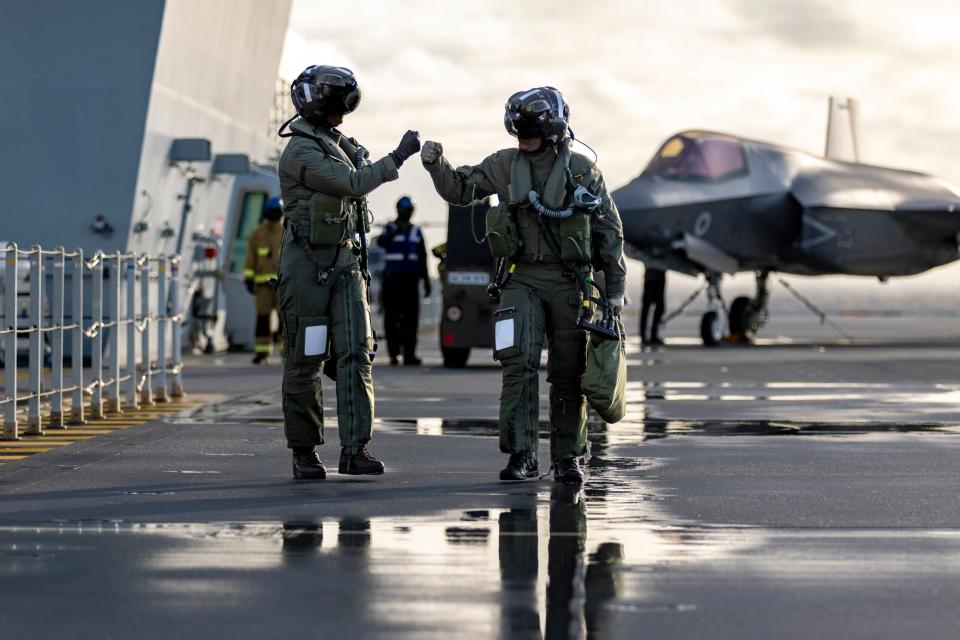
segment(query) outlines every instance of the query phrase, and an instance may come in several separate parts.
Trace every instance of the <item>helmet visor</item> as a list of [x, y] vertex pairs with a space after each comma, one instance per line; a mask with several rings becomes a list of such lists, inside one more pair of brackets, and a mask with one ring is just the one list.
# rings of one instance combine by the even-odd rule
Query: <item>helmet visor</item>
[[324, 111], [329, 114], [340, 115], [346, 114], [355, 110], [359, 104], [361, 95], [358, 87], [355, 82], [351, 85], [342, 85], [320, 84], [320, 92], [323, 97]]
[[513, 136], [526, 139], [540, 137], [544, 135], [542, 128], [542, 123], [535, 122], [514, 110], [509, 110], [505, 113], [504, 120], [504, 124], [508, 133]]

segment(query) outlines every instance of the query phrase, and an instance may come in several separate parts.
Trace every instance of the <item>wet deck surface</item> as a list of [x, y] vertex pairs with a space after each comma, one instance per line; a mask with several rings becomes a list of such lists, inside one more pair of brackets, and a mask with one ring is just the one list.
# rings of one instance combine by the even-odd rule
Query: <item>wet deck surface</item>
[[[278, 369], [250, 369], [239, 356], [192, 363], [187, 383], [193, 393], [236, 393], [234, 400], [61, 447], [0, 467], [0, 624], [15, 637], [108, 637], [287, 636], [308, 630], [316, 637], [449, 638], [703, 637], [722, 638], [851, 638], [956, 637], [960, 628], [955, 602], [960, 594], [960, 370], [956, 345], [922, 344], [831, 346], [802, 345], [704, 350], [683, 347], [631, 353], [629, 414], [619, 425], [592, 424], [588, 484], [578, 492], [546, 480], [504, 485], [495, 479], [503, 460], [495, 438], [499, 370], [491, 366], [466, 370], [376, 368], [379, 422], [371, 449], [388, 463], [388, 474], [377, 478], [331, 477], [321, 484], [291, 481], [276, 392]], [[335, 467], [337, 431], [331, 417], [322, 459]]]

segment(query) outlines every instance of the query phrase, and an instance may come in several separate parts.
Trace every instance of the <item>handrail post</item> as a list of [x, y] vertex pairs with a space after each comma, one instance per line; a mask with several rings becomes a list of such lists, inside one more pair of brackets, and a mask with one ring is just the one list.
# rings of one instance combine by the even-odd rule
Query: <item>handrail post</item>
[[152, 385], [151, 329], [153, 322], [150, 309], [150, 263], [147, 255], [142, 253], [140, 272], [141, 298], [141, 321], [143, 325], [141, 336], [141, 356], [142, 380], [140, 384], [140, 400], [143, 405], [154, 405]]
[[29, 265], [29, 322], [31, 329], [29, 336], [29, 350], [28, 359], [30, 396], [28, 402], [28, 421], [26, 433], [31, 434], [43, 434], [43, 428], [40, 410], [42, 398], [42, 382], [44, 347], [43, 337], [42, 274], [43, 257], [39, 245], [34, 245], [31, 250]]
[[52, 396], [49, 428], [61, 428], [65, 427], [64, 404], [64, 295], [65, 251], [61, 245], [53, 256], [53, 266], [49, 299], [51, 315], [51, 325], [54, 329], [50, 335], [51, 346]]
[[17, 417], [17, 312], [18, 258], [17, 247], [16, 243], [9, 243], [6, 248], [4, 282], [4, 318], [3, 327], [9, 331], [4, 337], [5, 391], [7, 402], [4, 406], [4, 417], [2, 439], [7, 440], [19, 440]]
[[166, 340], [166, 331], [168, 322], [167, 291], [167, 257], [162, 253], [158, 259], [158, 287], [157, 304], [158, 334], [157, 367], [157, 374], [158, 382], [154, 389], [155, 401], [160, 402], [165, 402], [169, 400], [167, 389]]
[[82, 249], [78, 248], [72, 260], [72, 278], [71, 283], [72, 291], [71, 302], [72, 326], [71, 369], [72, 377], [71, 424], [85, 424], [85, 418], [83, 377], [84, 352], [84, 310], [83, 283], [85, 267], [84, 258]]
[[91, 326], [94, 331], [91, 344], [91, 383], [93, 387], [91, 403], [91, 414], [94, 419], [104, 419], [102, 355], [103, 357], [103, 336], [104, 330], [102, 326], [103, 318], [103, 268], [105, 255], [99, 251], [94, 257], [95, 263], [91, 271]]
[[110, 277], [109, 313], [111, 326], [109, 348], [110, 357], [109, 364], [110, 382], [107, 391], [109, 412], [118, 414], [122, 412], [122, 405], [120, 375], [120, 338], [121, 328], [120, 315], [121, 303], [120, 299], [122, 271], [121, 262], [121, 255], [118, 249], [111, 258], [112, 267]]
[[171, 259], [170, 307], [172, 340], [172, 371], [171, 396], [175, 398], [182, 398], [184, 394], [182, 376], [182, 325], [179, 317], [181, 313], [181, 296], [180, 291], [181, 285], [179, 268], [181, 257], [178, 255]]
[[127, 403], [134, 409], [138, 408], [138, 400], [137, 383], [138, 379], [136, 355], [137, 336], [136, 309], [136, 257], [128, 254], [125, 272], [126, 282], [126, 318], [127, 326], [126, 337], [126, 370], [129, 377], [126, 387]]

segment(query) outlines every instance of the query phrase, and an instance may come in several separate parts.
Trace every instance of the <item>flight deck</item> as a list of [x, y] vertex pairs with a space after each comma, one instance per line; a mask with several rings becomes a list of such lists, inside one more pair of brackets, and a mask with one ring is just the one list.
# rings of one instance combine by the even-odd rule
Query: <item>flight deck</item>
[[[92, 637], [196, 637], [229, 627], [234, 638], [280, 636], [311, 627], [317, 635], [396, 638], [665, 637], [769, 638], [785, 628], [804, 629], [803, 637], [900, 638], [921, 627], [928, 637], [947, 637], [960, 623], [950, 612], [960, 592], [953, 577], [960, 548], [960, 508], [956, 470], [960, 457], [960, 341], [919, 339], [907, 341], [814, 339], [703, 349], [675, 340], [657, 351], [629, 345], [629, 413], [618, 425], [591, 420], [587, 483], [580, 492], [546, 479], [515, 483], [498, 482], [497, 418], [500, 371], [492, 361], [457, 370], [442, 369], [439, 349], [425, 351], [425, 368], [375, 366], [377, 420], [371, 450], [386, 462], [387, 474], [376, 478], [331, 475], [323, 482], [294, 482], [283, 440], [278, 365], [255, 369], [239, 354], [187, 358], [185, 402], [147, 420], [0, 465], [0, 584], [5, 632], [39, 638], [72, 633]], [[329, 464], [337, 455], [335, 407], [327, 407], [327, 444], [319, 450]], [[541, 438], [541, 470], [548, 468], [545, 397]]]

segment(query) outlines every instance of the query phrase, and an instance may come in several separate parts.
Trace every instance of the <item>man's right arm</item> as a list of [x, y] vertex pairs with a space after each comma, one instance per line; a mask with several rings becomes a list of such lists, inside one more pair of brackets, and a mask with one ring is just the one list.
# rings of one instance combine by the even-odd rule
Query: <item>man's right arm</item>
[[328, 158], [315, 144], [302, 144], [290, 154], [289, 159], [282, 168], [293, 180], [301, 182], [311, 189], [333, 196], [359, 198], [368, 194], [383, 183], [394, 180], [398, 177], [397, 165], [390, 155], [357, 170], [345, 163]]
[[477, 166], [464, 166], [454, 169], [442, 154], [442, 146], [438, 143], [428, 141], [421, 152], [421, 159], [425, 168], [431, 176], [437, 192], [446, 201], [451, 204], [465, 206], [477, 199], [482, 199], [496, 192], [496, 188], [487, 175], [485, 169], [493, 156], [489, 157]]

